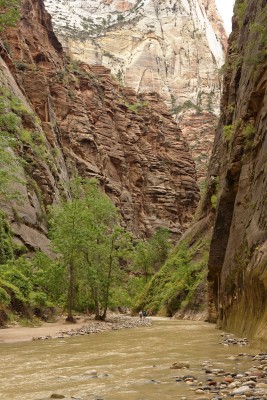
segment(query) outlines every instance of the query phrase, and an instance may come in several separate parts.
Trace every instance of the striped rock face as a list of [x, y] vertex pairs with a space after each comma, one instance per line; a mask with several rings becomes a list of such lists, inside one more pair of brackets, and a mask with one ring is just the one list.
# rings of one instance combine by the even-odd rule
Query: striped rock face
[[[183, 130], [197, 168], [198, 179], [202, 180], [206, 173], [206, 169], [212, 145], [219, 107], [221, 88], [219, 69], [224, 62], [227, 39], [221, 19], [218, 15], [214, 0], [171, 0], [167, 1], [153, 0], [114, 0], [60, 1], [45, 0], [46, 7], [51, 14], [54, 29], [68, 54], [89, 64], [103, 65], [111, 69], [112, 73], [120, 83], [133, 88], [139, 93], [146, 92], [157, 92], [165, 101], [177, 122]], [[194, 128], [194, 121], [198, 122]]]
[[46, 7], [51, 14], [54, 29], [62, 42], [68, 50], [74, 57], [91, 64], [102, 64], [110, 68], [114, 74], [128, 85], [139, 91], [157, 91], [172, 107], [181, 106], [188, 100], [204, 109], [210, 108], [217, 113], [220, 96], [220, 83], [218, 77], [218, 69], [223, 65], [227, 38], [220, 18], [218, 14], [213, 0], [182, 0], [158, 1], [152, 0], [92, 0], [60, 1], [45, 0]]
[[[28, 105], [38, 124], [38, 128], [42, 132], [48, 155], [39, 160], [29, 147], [24, 150], [32, 167], [29, 172], [35, 182], [34, 186], [42, 195], [44, 212], [47, 205], [57, 202], [62, 191], [68, 196], [67, 189], [68, 177], [75, 172], [84, 177], [95, 177], [120, 211], [125, 225], [137, 236], [148, 236], [161, 226], [168, 227], [175, 237], [180, 237], [191, 221], [199, 199], [199, 192], [196, 180], [195, 166], [186, 142], [166, 105], [157, 93], [139, 94], [132, 88], [119, 85], [111, 74], [110, 69], [100, 65], [89, 65], [85, 63], [76, 63], [64, 55], [61, 45], [52, 30], [49, 16], [40, 0], [24, 1], [22, 9], [23, 17], [17, 27], [6, 33], [6, 40], [18, 68], [15, 68], [9, 54], [4, 47], [0, 48], [4, 58], [0, 60], [0, 85], [10, 87], [10, 79], [14, 79], [12, 93]], [[29, 243], [32, 247], [36, 247], [31, 238], [36, 237], [38, 228], [36, 216], [40, 203], [34, 208], [36, 191], [24, 188], [29, 199], [23, 210], [18, 209], [18, 213], [23, 216], [23, 224], [13, 227], [18, 237]], [[21, 121], [24, 129], [31, 129], [32, 121]], [[35, 229], [29, 238], [28, 229]], [[10, 78], [7, 80], [8, 64]]]

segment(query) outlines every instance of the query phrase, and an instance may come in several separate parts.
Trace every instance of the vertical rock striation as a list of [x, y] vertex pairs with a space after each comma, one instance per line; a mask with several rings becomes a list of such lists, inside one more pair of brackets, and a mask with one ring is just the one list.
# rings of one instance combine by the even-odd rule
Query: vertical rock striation
[[266, 344], [267, 332], [267, 164], [267, 8], [266, 1], [256, 0], [237, 0], [235, 7], [235, 14], [233, 22], [233, 32], [230, 37], [228, 54], [225, 69], [224, 90], [221, 105], [221, 116], [209, 169], [209, 181], [207, 194], [202, 211], [208, 212], [210, 200], [217, 203], [208, 266], [209, 270], [208, 277], [210, 284], [210, 317], [218, 317], [219, 325], [226, 329], [232, 330], [241, 335], [247, 335]]

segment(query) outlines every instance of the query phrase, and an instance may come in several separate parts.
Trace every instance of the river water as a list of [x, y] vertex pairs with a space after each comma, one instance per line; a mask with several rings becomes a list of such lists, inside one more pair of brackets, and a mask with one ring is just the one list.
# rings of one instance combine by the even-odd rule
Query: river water
[[[241, 357], [234, 360], [232, 356], [242, 352], [250, 352], [248, 348], [234, 347], [227, 347], [219, 343], [221, 339], [221, 332], [211, 324], [197, 321], [181, 321], [169, 319], [160, 319], [152, 322], [151, 326], [124, 330], [107, 332], [94, 335], [40, 341], [0, 344], [0, 400], [34, 400], [50, 397], [52, 393], [58, 393], [70, 397], [92, 400], [159, 400], [180, 399], [183, 395], [190, 399], [196, 398], [196, 394], [191, 390], [185, 382], [176, 382], [177, 376], [192, 374], [204, 382], [207, 378], [202, 368], [202, 363], [209, 360], [213, 361], [213, 368], [222, 368], [228, 371], [245, 371], [249, 365], [245, 358]], [[169, 369], [173, 362], [189, 362], [190, 369], [179, 370]], [[86, 374], [93, 369], [97, 370], [97, 377]]]

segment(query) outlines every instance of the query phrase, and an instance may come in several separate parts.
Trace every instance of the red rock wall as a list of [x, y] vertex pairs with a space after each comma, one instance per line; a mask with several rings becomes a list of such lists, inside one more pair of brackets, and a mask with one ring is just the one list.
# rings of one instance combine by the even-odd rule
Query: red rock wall
[[[40, 119], [51, 152], [60, 154], [55, 158], [54, 168], [48, 165], [52, 178], [41, 164], [31, 172], [42, 190], [46, 205], [58, 200], [58, 196], [51, 181], [56, 181], [56, 189], [63, 190], [70, 175], [76, 172], [85, 177], [98, 177], [104, 189], [120, 209], [126, 225], [138, 236], [149, 235], [159, 226], [165, 226], [178, 236], [185, 230], [191, 220], [199, 198], [199, 194], [196, 182], [195, 166], [185, 141], [166, 107], [156, 94], [145, 94], [137, 96], [132, 89], [120, 87], [111, 77], [109, 70], [101, 66], [90, 67], [84, 64], [78, 65], [65, 57], [60, 44], [52, 31], [50, 18], [44, 8], [42, 1], [26, 0], [22, 8], [23, 16], [17, 29], [13, 29], [4, 35], [13, 58], [9, 61], [14, 77]], [[7, 61], [8, 55], [2, 50], [3, 56]]]
[[210, 312], [212, 318], [214, 310], [220, 326], [224, 328], [255, 339], [260, 344], [266, 347], [267, 329], [267, 176], [267, 67], [266, 47], [267, 27], [267, 10], [266, 1], [250, 0], [246, 1], [238, 1], [235, 7], [234, 29], [230, 38], [224, 83], [224, 90], [221, 106], [221, 116], [209, 169], [209, 178], [207, 195], [204, 200], [203, 215], [211, 210], [211, 202], [217, 201], [214, 226], [208, 263], [209, 273], [211, 307]]

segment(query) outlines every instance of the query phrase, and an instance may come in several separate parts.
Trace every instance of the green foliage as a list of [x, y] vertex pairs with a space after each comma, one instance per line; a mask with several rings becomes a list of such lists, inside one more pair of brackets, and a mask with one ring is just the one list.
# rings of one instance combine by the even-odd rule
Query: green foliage
[[211, 196], [211, 200], [212, 208], [216, 209], [217, 207], [217, 195], [215, 194]]
[[150, 277], [157, 272], [164, 263], [168, 255], [171, 248], [170, 239], [170, 234], [167, 228], [159, 228], [151, 238], [150, 240], [146, 241], [140, 240], [136, 245], [133, 257], [133, 265], [132, 267], [134, 271], [139, 271], [144, 275], [147, 282]]
[[4, 264], [9, 260], [14, 258], [14, 251], [12, 239], [12, 233], [9, 225], [3, 213], [0, 210], [0, 264]]
[[[32, 279], [33, 285], [35, 291], [39, 290], [47, 295], [47, 301], [63, 306], [66, 300], [67, 280], [64, 265], [58, 260], [54, 260], [50, 258], [45, 254], [41, 252], [37, 252], [32, 259], [31, 266], [24, 268], [25, 274]], [[20, 263], [23, 261], [20, 259]], [[58, 284], [60, 281], [60, 285]]]
[[14, 298], [15, 299], [23, 304], [27, 301], [23, 294], [17, 286], [12, 283], [11, 283], [8, 281], [6, 281], [0, 277], [0, 287], [10, 296], [10, 300], [11, 302]]
[[230, 104], [227, 109], [228, 109], [229, 113], [232, 114], [234, 113], [235, 109], [235, 108], [234, 104]]
[[233, 136], [233, 126], [231, 125], [225, 125], [223, 129], [223, 138], [225, 142], [230, 142], [232, 140]]
[[218, 200], [217, 195], [219, 191], [220, 185], [220, 178], [218, 175], [215, 180], [215, 192], [211, 197], [210, 201], [211, 201], [212, 208], [215, 209], [217, 208], [217, 202]]
[[247, 6], [247, 0], [238, 0], [235, 5], [235, 14], [237, 15], [238, 19], [238, 23], [239, 27], [241, 27], [243, 22], [244, 17]]
[[150, 104], [146, 101], [141, 101], [143, 102], [138, 102], [131, 104], [126, 102], [124, 103], [128, 109], [134, 112], [134, 113], [138, 113], [139, 111], [145, 107], [146, 107]]
[[118, 22], [122, 22], [124, 20], [124, 16], [122, 14], [118, 14], [117, 16], [117, 20]]
[[[177, 310], [185, 307], [192, 298], [195, 291], [198, 286], [204, 279], [207, 262], [209, 242], [203, 239], [190, 248], [185, 242], [180, 242], [176, 250], [171, 253], [163, 267], [159, 271], [146, 286], [135, 304], [135, 310], [145, 309], [154, 314], [160, 312], [171, 316]], [[197, 261], [193, 260], [197, 257]]]
[[18, 20], [20, 15], [19, 10], [19, 9], [21, 2], [20, 0], [0, 0], [0, 34], [6, 27], [13, 26]]
[[41, 307], [50, 305], [50, 303], [48, 301], [48, 297], [46, 293], [40, 291], [38, 292], [31, 292], [29, 296], [30, 304], [33, 307]]
[[26, 144], [37, 158], [48, 159], [45, 143], [45, 137], [38, 126], [34, 129], [23, 129], [23, 120], [30, 120], [32, 124], [36, 123], [35, 117], [24, 105], [20, 99], [16, 97], [6, 88], [2, 87], [0, 90], [0, 163], [1, 167], [0, 172], [0, 197], [7, 199], [19, 199], [18, 189], [14, 189], [16, 183], [25, 183], [21, 177], [23, 174], [23, 166], [26, 162], [16, 155], [21, 152], [22, 145]]
[[28, 278], [20, 271], [12, 265], [1, 265], [0, 268], [1, 276], [5, 281], [10, 283], [15, 286], [19, 289], [23, 296], [26, 300], [29, 296], [29, 294], [32, 289], [32, 285], [30, 279]]
[[105, 318], [108, 305], [110, 304], [111, 295], [113, 287], [123, 282], [123, 274], [120, 268], [120, 263], [128, 258], [128, 250], [131, 246], [129, 238], [119, 226], [119, 216], [117, 210], [110, 200], [99, 188], [96, 180], [82, 180], [77, 178], [71, 181], [71, 199], [62, 201], [59, 206], [51, 208], [50, 219], [50, 234], [55, 250], [60, 254], [62, 262], [65, 268], [65, 273], [68, 278], [68, 310], [70, 318], [75, 301], [80, 297], [80, 292], [84, 293], [83, 297], [90, 298], [86, 293], [90, 292], [90, 297], [93, 301], [97, 318]]
[[266, 7], [260, 12], [256, 13], [254, 21], [250, 26], [250, 30], [245, 51], [244, 62], [247, 67], [254, 67], [252, 76], [257, 76], [255, 75], [261, 72], [263, 67], [266, 62], [267, 52], [267, 9]]
[[5, 305], [5, 306], [9, 304], [10, 304], [11, 300], [11, 298], [9, 294], [7, 292], [2, 286], [1, 288], [1, 280], [0, 283], [0, 305]]
[[193, 103], [192, 101], [188, 100], [183, 103], [184, 104], [178, 105], [173, 105], [172, 109], [172, 113], [175, 114], [191, 109], [197, 111], [195, 112], [200, 113], [202, 111], [201, 107]]
[[253, 124], [249, 123], [245, 125], [243, 129], [243, 133], [244, 137], [248, 140], [252, 140], [254, 138], [255, 132], [255, 128]]
[[131, 302], [128, 307], [132, 307], [136, 302], [141, 293], [144, 288], [146, 284], [146, 282], [145, 278], [141, 275], [142, 276], [131, 276], [128, 278], [127, 285], [127, 293]]
[[245, 125], [243, 129], [243, 134], [245, 142], [244, 145], [244, 149], [245, 153], [248, 153], [253, 147], [253, 142], [255, 134], [255, 126], [250, 123], [249, 123]]

